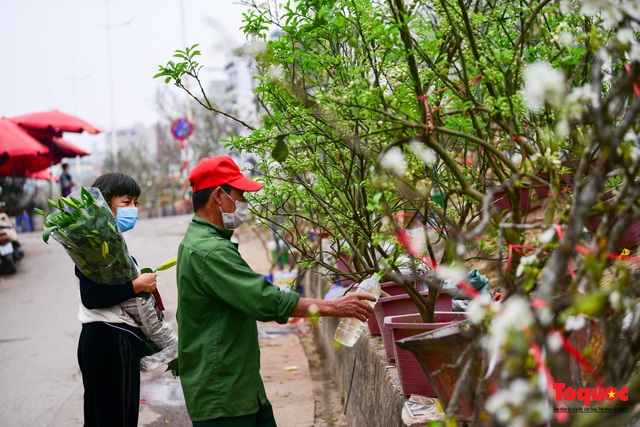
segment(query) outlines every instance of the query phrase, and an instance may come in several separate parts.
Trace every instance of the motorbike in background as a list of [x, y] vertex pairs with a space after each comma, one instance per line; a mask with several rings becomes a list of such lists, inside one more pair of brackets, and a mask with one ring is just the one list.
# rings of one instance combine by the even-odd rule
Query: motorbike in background
[[24, 253], [19, 242], [17, 233], [10, 219], [6, 213], [0, 213], [0, 274], [16, 274], [16, 262], [24, 257]]

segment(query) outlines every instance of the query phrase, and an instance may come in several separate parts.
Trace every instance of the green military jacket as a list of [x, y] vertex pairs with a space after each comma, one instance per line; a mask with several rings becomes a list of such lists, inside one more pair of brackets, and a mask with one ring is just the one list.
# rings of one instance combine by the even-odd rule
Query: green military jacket
[[179, 247], [177, 269], [178, 297], [177, 320], [178, 324], [180, 377], [188, 412], [192, 421], [202, 421], [222, 417], [233, 417], [251, 414], [258, 411], [258, 402], [264, 404], [267, 398], [260, 373], [260, 356], [257, 321], [275, 321], [282, 324], [286, 323], [300, 297], [297, 293], [284, 291], [267, 281], [264, 276], [253, 271], [240, 255], [236, 244], [230, 241], [233, 232], [217, 226], [195, 215]]

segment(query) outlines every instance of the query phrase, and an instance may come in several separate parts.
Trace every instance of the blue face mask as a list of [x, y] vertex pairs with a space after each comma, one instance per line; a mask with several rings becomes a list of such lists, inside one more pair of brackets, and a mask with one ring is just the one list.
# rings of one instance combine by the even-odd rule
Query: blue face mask
[[118, 226], [122, 232], [125, 232], [132, 229], [135, 225], [137, 221], [138, 215], [138, 208], [134, 207], [117, 207], [116, 221]]

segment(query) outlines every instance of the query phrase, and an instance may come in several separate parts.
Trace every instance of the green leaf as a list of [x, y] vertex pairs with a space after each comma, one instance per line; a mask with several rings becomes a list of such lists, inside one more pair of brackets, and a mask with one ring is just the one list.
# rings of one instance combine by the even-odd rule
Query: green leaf
[[151, 273], [154, 271], [150, 268], [144, 268], [140, 270], [141, 272], [141, 274], [147, 273]]
[[281, 163], [288, 157], [289, 151], [286, 143], [283, 136], [279, 136], [271, 154], [273, 158], [277, 161]]
[[51, 232], [55, 229], [51, 228], [48, 228], [50, 229], [46, 229], [43, 233], [43, 241], [48, 244], [48, 242]]

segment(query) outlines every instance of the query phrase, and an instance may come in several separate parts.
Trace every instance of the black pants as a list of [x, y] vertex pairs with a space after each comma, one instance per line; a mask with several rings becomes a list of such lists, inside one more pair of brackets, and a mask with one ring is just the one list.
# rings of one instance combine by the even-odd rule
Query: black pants
[[84, 386], [84, 427], [137, 427], [140, 395], [140, 378], [139, 361], [145, 354], [146, 344], [133, 332], [137, 329], [119, 325], [111, 325], [100, 322], [83, 324], [78, 347], [78, 359]]
[[259, 408], [257, 413], [249, 415], [236, 417], [224, 417], [203, 421], [192, 421], [193, 427], [277, 427], [274, 416], [272, 406], [268, 400], [264, 406], [259, 404]]

